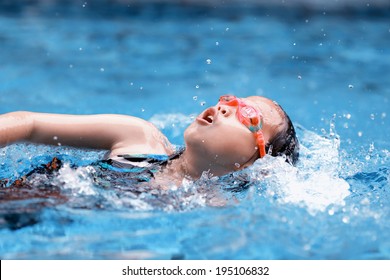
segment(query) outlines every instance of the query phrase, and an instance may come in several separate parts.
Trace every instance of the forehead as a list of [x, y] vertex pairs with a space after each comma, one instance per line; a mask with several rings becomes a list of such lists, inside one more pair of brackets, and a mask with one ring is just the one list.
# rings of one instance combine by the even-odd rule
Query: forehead
[[277, 103], [267, 98], [258, 96], [250, 96], [252, 97], [242, 98], [243, 102], [244, 101], [249, 105], [251, 105], [258, 109], [262, 114], [264, 123], [269, 125], [276, 126], [282, 125], [285, 121], [285, 114]]

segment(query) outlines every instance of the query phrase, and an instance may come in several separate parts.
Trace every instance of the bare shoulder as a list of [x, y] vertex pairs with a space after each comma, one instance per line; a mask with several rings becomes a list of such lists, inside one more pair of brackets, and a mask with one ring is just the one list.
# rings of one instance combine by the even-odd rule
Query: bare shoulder
[[128, 116], [130, 117], [124, 117], [123, 121], [123, 129], [115, 144], [111, 149], [110, 158], [115, 157], [120, 154], [165, 154], [169, 155], [173, 153], [174, 149], [173, 146], [168, 139], [158, 128], [148, 121], [138, 118]]

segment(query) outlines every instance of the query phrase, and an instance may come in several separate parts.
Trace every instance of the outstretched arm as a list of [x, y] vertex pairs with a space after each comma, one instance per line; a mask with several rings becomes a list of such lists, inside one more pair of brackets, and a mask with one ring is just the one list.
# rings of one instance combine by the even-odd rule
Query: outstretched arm
[[51, 114], [27, 112], [14, 112], [0, 115], [0, 146], [4, 146], [10, 144], [23, 141], [53, 145], [63, 145], [96, 149], [104, 149], [112, 151], [110, 157], [123, 153], [159, 153], [170, 154], [172, 151], [172, 147], [164, 135], [155, 127], [150, 123], [144, 120], [134, 117], [122, 115], [73, 115]]

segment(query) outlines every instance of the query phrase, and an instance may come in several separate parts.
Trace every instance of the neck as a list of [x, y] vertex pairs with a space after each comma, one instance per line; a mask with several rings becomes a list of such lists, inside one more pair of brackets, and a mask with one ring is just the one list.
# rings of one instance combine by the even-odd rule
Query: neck
[[181, 186], [182, 184], [183, 179], [188, 176], [187, 173], [185, 166], [182, 162], [181, 157], [180, 157], [169, 162], [167, 166], [163, 168], [161, 172], [154, 174], [154, 182], [162, 189], [169, 189], [174, 186], [177, 187]]
[[163, 171], [164, 174], [169, 176], [170, 177], [174, 177], [181, 180], [185, 178], [186, 177], [190, 178], [194, 180], [198, 179], [201, 176], [202, 172], [198, 172], [198, 168], [191, 162], [185, 150], [182, 155], [178, 158], [174, 160], [172, 160], [169, 164]]
[[185, 175], [190, 177], [193, 179], [199, 179], [205, 171], [210, 173], [216, 176], [220, 176], [230, 172], [226, 167], [220, 165], [216, 162], [211, 161], [209, 157], [200, 155], [187, 147], [187, 148], [182, 155], [178, 160], [179, 160], [178, 164], [180, 164], [185, 172]]
[[181, 161], [180, 163], [182, 167], [185, 171], [185, 175], [191, 177], [192, 179], [196, 179], [200, 178], [204, 170], [203, 166], [205, 166], [200, 162], [196, 161], [191, 157], [189, 152], [186, 150], [183, 154], [179, 160]]
[[171, 161], [166, 168], [164, 168], [159, 177], [168, 178], [171, 180], [176, 180], [181, 182], [185, 177], [189, 178], [193, 180], [199, 179], [204, 171], [208, 171], [209, 170], [203, 167], [207, 165], [207, 162], [198, 161], [194, 160], [194, 159], [186, 149], [180, 157], [176, 159]]
[[200, 156], [196, 153], [194, 154], [187, 146], [187, 148], [180, 157], [176, 159], [171, 161], [168, 165], [162, 172], [159, 177], [162, 178], [166, 178], [163, 180], [169, 180], [174, 183], [180, 185], [183, 179], [187, 177], [193, 180], [199, 179], [205, 171], [215, 176], [221, 176], [234, 170], [229, 170], [225, 167], [220, 165], [215, 162], [210, 161], [210, 158], [204, 156]]

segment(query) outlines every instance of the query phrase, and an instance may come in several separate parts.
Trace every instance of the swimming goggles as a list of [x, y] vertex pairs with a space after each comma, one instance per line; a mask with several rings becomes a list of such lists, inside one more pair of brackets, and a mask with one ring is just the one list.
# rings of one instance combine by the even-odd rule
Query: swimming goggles
[[245, 102], [233, 95], [224, 95], [219, 98], [218, 104], [230, 106], [237, 107], [236, 115], [238, 120], [243, 124], [254, 134], [261, 158], [266, 155], [265, 144], [264, 136], [262, 131], [263, 123], [263, 117], [261, 113], [255, 108], [245, 103]]

